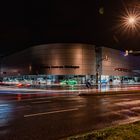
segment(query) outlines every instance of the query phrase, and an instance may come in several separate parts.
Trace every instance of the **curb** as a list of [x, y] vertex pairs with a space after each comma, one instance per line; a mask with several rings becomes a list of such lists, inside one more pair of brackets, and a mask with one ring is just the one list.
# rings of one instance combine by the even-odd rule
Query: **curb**
[[80, 96], [97, 96], [108, 95], [112, 95], [125, 94], [139, 93], [140, 93], [140, 90], [134, 90], [130, 91], [112, 91], [98, 92], [93, 92], [83, 93], [77, 94]]

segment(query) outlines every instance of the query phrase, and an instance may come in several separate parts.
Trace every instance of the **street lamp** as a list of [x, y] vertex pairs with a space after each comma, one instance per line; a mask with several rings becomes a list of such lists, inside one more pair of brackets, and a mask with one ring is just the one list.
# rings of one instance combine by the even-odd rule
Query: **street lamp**
[[98, 81], [100, 77], [100, 87], [101, 85], [101, 69], [102, 61], [108, 61], [108, 56], [106, 54], [106, 56], [102, 58], [97, 60], [96, 65], [96, 85], [98, 90]]
[[[136, 7], [135, 8], [133, 4], [131, 9], [125, 8], [125, 12], [123, 16], [121, 16], [121, 22], [120, 26], [125, 32], [130, 33], [132, 34], [137, 32], [138, 33], [139, 33], [140, 25], [140, 14], [139, 9], [140, 11], [140, 5], [139, 5]], [[140, 54], [140, 51], [126, 50], [125, 49], [125, 53], [124, 56], [128, 56], [130, 54]]]
[[123, 30], [127, 32], [132, 31], [130, 32], [134, 31], [138, 31], [138, 29], [140, 26], [140, 13], [138, 11], [134, 10], [129, 10], [131, 11], [127, 10], [125, 14], [122, 16], [121, 17], [121, 26]]
[[127, 17], [127, 21], [128, 23], [127, 24], [131, 26], [134, 26], [136, 24], [137, 20], [135, 16], [133, 15], [129, 15], [131, 16]]

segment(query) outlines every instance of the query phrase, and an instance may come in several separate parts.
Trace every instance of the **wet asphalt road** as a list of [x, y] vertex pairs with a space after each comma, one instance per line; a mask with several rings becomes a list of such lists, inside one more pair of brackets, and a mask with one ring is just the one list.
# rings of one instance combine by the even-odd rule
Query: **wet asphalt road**
[[88, 96], [81, 97], [73, 94], [62, 95], [56, 96], [58, 95], [38, 94], [35, 95], [31, 94], [23, 94], [25, 95], [17, 94], [4, 94], [0, 93], [0, 140], [57, 140], [63, 138], [65, 138], [69, 136], [86, 132], [97, 129], [104, 128], [109, 126], [131, 122], [135, 121], [140, 120], [140, 94], [123, 94], [125, 95]]

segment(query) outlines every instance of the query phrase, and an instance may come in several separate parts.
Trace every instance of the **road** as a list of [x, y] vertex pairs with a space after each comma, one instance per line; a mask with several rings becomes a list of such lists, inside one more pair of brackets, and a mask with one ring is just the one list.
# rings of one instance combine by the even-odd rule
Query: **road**
[[73, 135], [86, 132], [97, 129], [103, 128], [114, 125], [123, 124], [140, 120], [140, 94], [138, 93], [118, 95], [90, 96], [79, 96], [71, 93], [67, 94], [57, 95], [57, 93], [52, 95], [48, 94], [38, 94], [26, 93], [14, 94], [4, 93], [6, 94], [0, 92], [0, 140], [56, 140], [67, 137]]

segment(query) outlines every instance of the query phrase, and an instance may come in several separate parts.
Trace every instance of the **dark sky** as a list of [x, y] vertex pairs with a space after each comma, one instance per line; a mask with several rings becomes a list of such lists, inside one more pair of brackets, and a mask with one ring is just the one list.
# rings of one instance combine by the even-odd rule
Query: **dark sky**
[[12, 2], [6, 1], [0, 3], [0, 19], [0, 55], [8, 54], [8, 53], [35, 45], [39, 44], [48, 43], [66, 42], [89, 43], [94, 44], [98, 46], [103, 46], [121, 49], [132, 49], [139, 50], [140, 38], [139, 32], [131, 34], [124, 33], [118, 26], [120, 22], [120, 16], [124, 11], [124, 7], [130, 7], [134, 5], [134, 1], [136, 3], [140, 2], [140, 1], [131, 0], [82, 0], [42, 0], [34, 1], [36, 0], [15, 2], [11, 1]]

